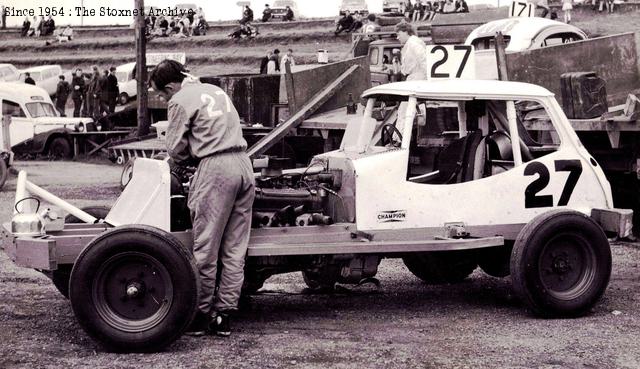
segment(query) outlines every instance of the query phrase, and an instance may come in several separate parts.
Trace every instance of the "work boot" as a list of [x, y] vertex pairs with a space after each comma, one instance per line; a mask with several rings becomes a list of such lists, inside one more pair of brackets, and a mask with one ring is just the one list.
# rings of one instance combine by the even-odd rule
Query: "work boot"
[[205, 314], [200, 311], [199, 310], [190, 325], [185, 332], [186, 336], [187, 335], [199, 337], [200, 336], [204, 336], [207, 332], [210, 322], [210, 317], [206, 314]]
[[231, 332], [230, 327], [230, 318], [228, 313], [218, 312], [216, 316], [213, 320], [210, 325], [210, 331], [215, 333], [216, 335], [225, 337], [230, 336]]

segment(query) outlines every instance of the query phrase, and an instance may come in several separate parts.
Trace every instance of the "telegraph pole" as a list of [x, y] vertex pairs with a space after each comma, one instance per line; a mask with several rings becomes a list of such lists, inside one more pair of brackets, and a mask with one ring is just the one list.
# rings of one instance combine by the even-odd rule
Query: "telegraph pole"
[[143, 13], [144, 9], [144, 0], [135, 0], [135, 7], [138, 11], [135, 20], [136, 59], [137, 101], [138, 99], [137, 118], [137, 137], [149, 134], [150, 130], [150, 123], [148, 113], [148, 91], [147, 80], [146, 57], [146, 27], [145, 18]]

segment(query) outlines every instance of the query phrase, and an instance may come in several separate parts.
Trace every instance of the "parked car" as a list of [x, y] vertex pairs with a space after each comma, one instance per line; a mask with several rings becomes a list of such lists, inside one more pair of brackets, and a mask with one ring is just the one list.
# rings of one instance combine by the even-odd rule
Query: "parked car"
[[402, 13], [404, 9], [404, 0], [384, 0], [383, 3], [383, 13]]
[[16, 67], [11, 64], [0, 64], [0, 81], [9, 82], [13, 82], [18, 81], [20, 76], [20, 72]]
[[43, 66], [38, 66], [20, 70], [19, 80], [23, 82], [25, 78], [25, 74], [28, 72], [33, 80], [34, 80], [37, 86], [43, 88], [51, 97], [55, 96], [56, 90], [60, 75], [65, 75], [66, 80], [70, 82], [71, 80], [71, 73], [63, 73], [62, 69], [60, 65], [45, 65]]
[[299, 17], [299, 13], [297, 5], [294, 0], [275, 0], [271, 7], [272, 11], [272, 19], [276, 20], [282, 20], [286, 14], [286, 7], [289, 6], [294, 14], [294, 19]]
[[136, 62], [130, 62], [116, 67], [116, 75], [118, 82], [118, 87], [120, 93], [118, 97], [118, 102], [122, 105], [124, 105], [137, 96], [137, 91], [136, 80], [134, 74]]
[[22, 83], [16, 83], [0, 82], [0, 103], [2, 110], [2, 116], [11, 116], [10, 135], [12, 150], [17, 153], [42, 153], [57, 157], [70, 157], [72, 153], [72, 147], [69, 132], [83, 132], [93, 120], [89, 118], [60, 117], [48, 93], [40, 87]]
[[363, 15], [368, 15], [368, 8], [367, 4], [365, 0], [342, 0], [339, 12], [340, 15], [344, 15], [346, 10], [349, 10], [351, 14], [355, 13], [356, 11]]
[[574, 42], [587, 39], [586, 33], [572, 25], [544, 18], [535, 17], [529, 18], [511, 18], [492, 21], [478, 27], [472, 31], [465, 41], [465, 45], [473, 45], [475, 49], [476, 75], [477, 79], [497, 79], [497, 67], [495, 53], [495, 36], [498, 31], [503, 34], [506, 45], [505, 49], [506, 53], [529, 50]]

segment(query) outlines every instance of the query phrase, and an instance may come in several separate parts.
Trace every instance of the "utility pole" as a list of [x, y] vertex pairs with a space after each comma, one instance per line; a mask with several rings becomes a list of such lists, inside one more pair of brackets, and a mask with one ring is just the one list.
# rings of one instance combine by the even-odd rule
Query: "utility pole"
[[137, 109], [137, 137], [149, 134], [150, 130], [150, 124], [148, 110], [148, 91], [147, 80], [146, 57], [146, 27], [145, 18], [143, 13], [144, 9], [144, 0], [135, 0], [135, 7], [138, 11], [136, 16], [135, 27], [136, 53], [136, 69], [137, 91], [138, 108]]

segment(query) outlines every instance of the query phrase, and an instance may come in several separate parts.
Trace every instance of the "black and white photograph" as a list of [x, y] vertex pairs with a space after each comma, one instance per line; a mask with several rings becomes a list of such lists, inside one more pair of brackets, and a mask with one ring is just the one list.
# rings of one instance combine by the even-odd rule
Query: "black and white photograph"
[[66, 368], [241, 369], [640, 369], [640, 0], [189, 0], [0, 0], [0, 369]]

